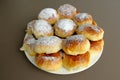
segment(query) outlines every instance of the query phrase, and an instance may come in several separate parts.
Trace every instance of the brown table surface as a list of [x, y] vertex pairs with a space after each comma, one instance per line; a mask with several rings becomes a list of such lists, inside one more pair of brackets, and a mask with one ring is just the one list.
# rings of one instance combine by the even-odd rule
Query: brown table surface
[[[0, 80], [120, 80], [120, 51], [120, 37], [119, 33], [120, 29], [120, 9], [119, 11], [120, 5], [120, 0], [0, 0], [0, 50]], [[19, 51], [20, 46], [21, 47], [23, 39], [25, 34], [26, 24], [30, 21], [37, 18], [37, 16], [41, 9], [48, 7], [51, 7], [57, 9], [60, 5], [65, 3], [68, 3], [74, 5], [81, 12], [87, 12], [91, 14], [98, 24], [100, 26], [104, 29], [105, 33], [104, 37], [105, 43], [105, 45], [103, 53], [101, 57], [97, 63], [93, 66], [85, 71], [70, 75], [57, 75], [48, 73], [41, 70], [32, 65], [26, 57], [24, 53], [24, 52]]]

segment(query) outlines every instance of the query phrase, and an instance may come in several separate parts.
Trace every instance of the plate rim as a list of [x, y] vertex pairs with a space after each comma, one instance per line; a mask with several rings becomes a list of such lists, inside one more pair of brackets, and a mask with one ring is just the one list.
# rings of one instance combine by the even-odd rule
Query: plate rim
[[[29, 53], [27, 53], [25, 50], [24, 52], [28, 60], [35, 66], [39, 69], [43, 70], [44, 71], [49, 73], [52, 73], [52, 74], [59, 74], [59, 75], [68, 75], [68, 74], [75, 74], [75, 73], [81, 72], [90, 68], [92, 66], [100, 59], [101, 56], [103, 51], [103, 49], [100, 51], [100, 53], [97, 53], [97, 54], [90, 54], [90, 62], [88, 66], [84, 67], [82, 69], [72, 70], [72, 71], [69, 71], [62, 66], [62, 68], [59, 70], [58, 71], [47, 71], [40, 68], [37, 66], [37, 64], [35, 63], [35, 56], [30, 56]], [[62, 74], [60, 70], [62, 70], [63, 67], [64, 70], [66, 70], [66, 72], [63, 72]], [[28, 36], [28, 34], [25, 35], [26, 38]], [[92, 57], [94, 57], [95, 60], [93, 61], [93, 58]], [[92, 63], [91, 60], [92, 60]], [[59, 72], [60, 71], [60, 72]]]

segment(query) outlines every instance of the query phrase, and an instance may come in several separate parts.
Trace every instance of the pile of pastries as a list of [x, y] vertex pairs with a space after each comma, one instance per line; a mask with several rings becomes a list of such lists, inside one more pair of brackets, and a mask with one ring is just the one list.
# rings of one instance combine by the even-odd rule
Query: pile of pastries
[[87, 13], [82, 13], [78, 11], [75, 7], [69, 4], [63, 4], [56, 10], [52, 8], [46, 8], [42, 9], [38, 15], [38, 19], [30, 21], [27, 26], [26, 32], [27, 36], [26, 35], [23, 42], [23, 46], [19, 49], [22, 51], [26, 51], [30, 56], [35, 57], [35, 61], [38, 67], [46, 71], [55, 71], [60, 70], [63, 66], [66, 70], [70, 71], [71, 70], [76, 70], [80, 68], [81, 67], [85, 67], [89, 65], [90, 60], [90, 56], [95, 54], [99, 54], [102, 50], [104, 46], [104, 39], [103, 41], [104, 32], [102, 28], [98, 26], [91, 15]]

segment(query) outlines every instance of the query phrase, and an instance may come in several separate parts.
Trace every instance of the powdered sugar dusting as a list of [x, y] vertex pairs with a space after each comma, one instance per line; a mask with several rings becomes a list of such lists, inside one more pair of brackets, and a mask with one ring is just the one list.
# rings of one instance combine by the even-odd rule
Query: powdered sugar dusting
[[91, 24], [86, 24], [79, 26], [78, 29], [79, 32], [84, 30], [85, 28], [89, 27], [95, 31], [98, 32], [100, 32], [100, 28], [97, 26], [95, 26]]
[[36, 40], [35, 39], [32, 35], [27, 35], [27, 37], [25, 37], [24, 42], [26, 44], [34, 44]]
[[79, 13], [74, 17], [77, 19], [82, 20], [92, 18], [90, 17], [92, 16], [87, 13]]
[[79, 40], [82, 41], [86, 38], [82, 35], [74, 35], [66, 39], [69, 40], [77, 40], [75, 41]]
[[66, 32], [71, 31], [69, 30], [73, 30], [73, 29], [75, 25], [75, 24], [72, 20], [68, 19], [62, 19], [57, 22], [57, 27], [58, 27]]
[[52, 17], [57, 18], [58, 18], [57, 11], [55, 9], [51, 8], [47, 8], [43, 9], [39, 14], [38, 17], [44, 19], [48, 19]]
[[46, 34], [44, 33], [50, 33], [48, 32], [52, 31], [52, 27], [47, 21], [43, 20], [36, 20], [35, 22], [33, 32], [35, 30], [41, 34], [42, 35]]
[[84, 24], [80, 26], [78, 26], [78, 31], [83, 31], [88, 25], [89, 24]]
[[67, 46], [70, 46], [74, 44], [70, 42], [76, 42], [76, 41], [80, 43], [81, 42], [86, 39], [83, 35], [74, 35], [70, 37], [68, 37], [68, 38], [64, 40], [64, 44]]
[[63, 4], [65, 5], [61, 5], [58, 10], [61, 14], [66, 15], [70, 15], [74, 12], [76, 12], [76, 8], [74, 6], [67, 4]]
[[97, 26], [91, 26], [92, 29], [97, 32], [100, 32], [100, 28]]
[[31, 30], [34, 25], [34, 24], [36, 20], [34, 20], [30, 21], [27, 25], [27, 30]]
[[40, 38], [39, 38], [36, 43], [38, 45], [42, 44], [43, 45], [53, 45], [54, 43], [58, 43], [60, 40], [61, 42], [63, 41], [59, 38], [55, 36], [48, 36]]
[[43, 59], [48, 61], [48, 60], [52, 61], [58, 59], [56, 57], [48, 56], [44, 56], [42, 57]]
[[69, 37], [63, 41], [64, 44], [69, 47], [70, 46], [72, 46], [74, 42], [79, 42], [80, 45], [82, 41], [86, 39], [83, 35], [74, 35], [70, 37]]

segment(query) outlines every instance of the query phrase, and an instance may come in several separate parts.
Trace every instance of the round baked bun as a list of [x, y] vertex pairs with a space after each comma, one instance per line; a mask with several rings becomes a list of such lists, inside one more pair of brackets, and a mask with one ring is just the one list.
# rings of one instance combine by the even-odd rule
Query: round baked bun
[[59, 18], [56, 10], [52, 8], [43, 8], [45, 9], [41, 10], [38, 16], [38, 19], [43, 19], [47, 21], [48, 21], [49, 24], [54, 24], [58, 19]]
[[92, 54], [97, 54], [101, 52], [104, 46], [104, 40], [102, 38], [101, 40], [95, 41], [90, 41], [91, 46], [90, 47], [89, 53]]
[[28, 34], [24, 39], [23, 45], [20, 49], [21, 51], [25, 51], [26, 52], [31, 56], [35, 56], [36, 54], [34, 51], [34, 45], [36, 41], [34, 37], [30, 34]]
[[83, 54], [73, 55], [64, 54], [63, 61], [63, 66], [68, 70], [76, 70], [80, 68], [83, 68], [88, 66], [90, 61], [90, 56], [89, 52], [87, 52]]
[[47, 37], [42, 37], [37, 40], [35, 44], [34, 51], [39, 54], [44, 53], [49, 54], [58, 52], [62, 47], [62, 40], [56, 36], [45, 36]]
[[56, 23], [54, 27], [55, 29], [55, 34], [60, 37], [64, 38], [70, 36], [74, 33], [76, 28], [76, 24], [70, 19], [62, 19], [60, 20]]
[[53, 29], [51, 25], [46, 21], [41, 19], [42, 20], [36, 20], [32, 29], [32, 31], [36, 38], [37, 38], [45, 36], [53, 36]]
[[61, 18], [69, 18], [69, 19], [73, 18], [73, 17], [76, 13], [76, 8], [73, 6], [69, 4], [63, 4], [65, 5], [61, 5], [58, 9], [59, 10], [57, 10], [60, 17]]
[[85, 53], [89, 50], [90, 46], [90, 43], [88, 39], [87, 39], [82, 35], [74, 35], [67, 38], [68, 39], [63, 40], [62, 47], [63, 51], [67, 54], [72, 55], [84, 54]]
[[76, 23], [77, 25], [88, 24], [92, 24], [93, 22], [92, 23], [93, 19], [92, 16], [90, 14], [86, 13], [79, 13], [75, 15], [73, 19]]
[[49, 54], [44, 54], [46, 53], [41, 54], [37, 54], [35, 58], [36, 63], [38, 66], [39, 67], [42, 69], [46, 71], [54, 71], [59, 70], [62, 66], [62, 57], [60, 52], [55, 52], [57, 53]]
[[80, 26], [79, 26], [77, 30], [76, 29], [77, 34], [81, 34], [88, 38], [89, 40], [93, 41], [97, 41], [103, 38], [104, 34], [104, 33], [103, 29], [97, 26], [95, 26], [91, 24], [85, 24]]

